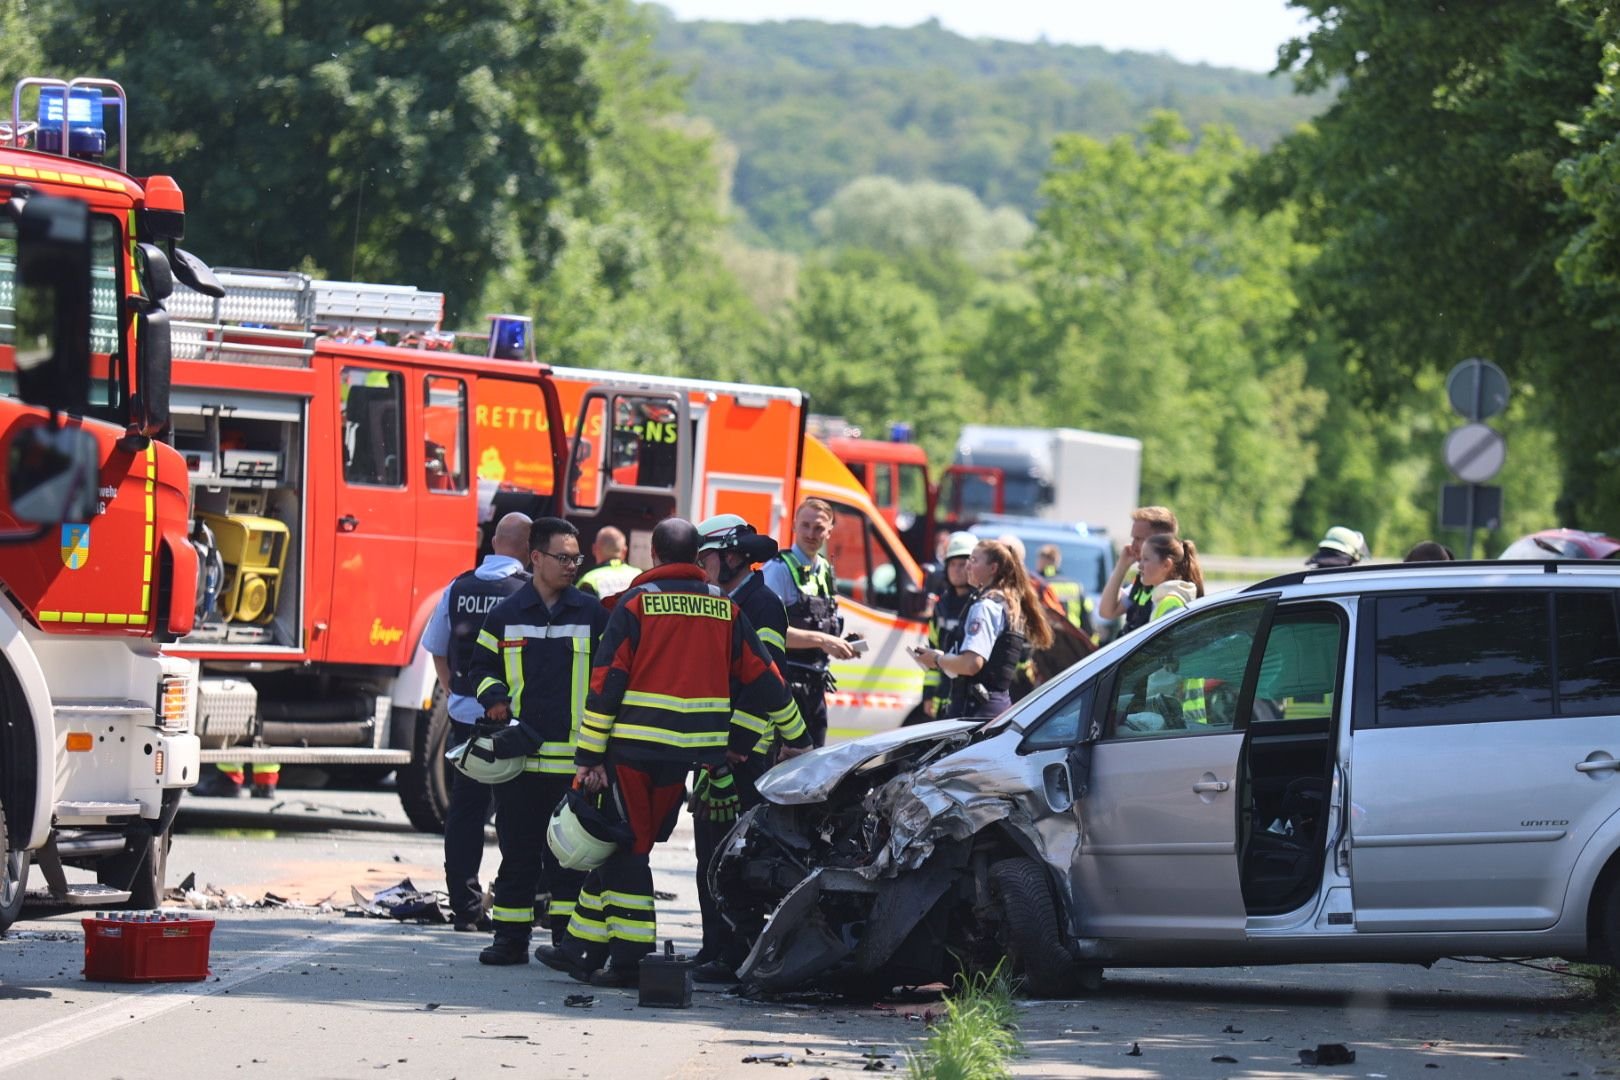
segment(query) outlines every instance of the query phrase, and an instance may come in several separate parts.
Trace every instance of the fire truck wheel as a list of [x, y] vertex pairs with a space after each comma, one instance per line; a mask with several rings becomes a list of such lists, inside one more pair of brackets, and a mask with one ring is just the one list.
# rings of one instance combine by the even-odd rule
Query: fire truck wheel
[[22, 909], [31, 857], [26, 850], [13, 850], [11, 846], [3, 807], [0, 807], [0, 867], [4, 874], [0, 879], [0, 935], [4, 933], [19, 917]]
[[449, 716], [446, 691], [441, 687], [436, 689], [431, 712], [416, 712], [411, 762], [399, 768], [396, 774], [397, 785], [403, 807], [411, 823], [420, 831], [443, 833], [451, 782], [450, 765], [445, 758], [451, 721]]
[[153, 910], [161, 906], [166, 884], [166, 861], [172, 842], [172, 834], [167, 833], [136, 842], [133, 849], [101, 860], [95, 864], [98, 883], [118, 888], [127, 888], [132, 895], [124, 906], [132, 910]]

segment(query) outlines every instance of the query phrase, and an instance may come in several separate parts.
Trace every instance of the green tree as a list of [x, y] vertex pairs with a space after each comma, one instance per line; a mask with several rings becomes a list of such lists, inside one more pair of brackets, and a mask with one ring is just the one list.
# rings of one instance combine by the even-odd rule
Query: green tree
[[1139, 437], [1144, 443], [1142, 499], [1170, 504], [1203, 547], [1224, 550], [1274, 550], [1288, 539], [1294, 502], [1313, 469], [1312, 432], [1323, 407], [1322, 393], [1305, 386], [1306, 360], [1285, 332], [1296, 305], [1288, 275], [1309, 254], [1290, 240], [1291, 218], [1285, 211], [1265, 216], [1226, 208], [1234, 173], [1253, 156], [1228, 129], [1210, 128], [1196, 142], [1174, 114], [1160, 113], [1135, 138], [1122, 136], [1105, 143], [1083, 136], [1064, 136], [1056, 144], [1027, 265], [1032, 290], [996, 312], [970, 368], [996, 406], [1040, 426], [1070, 426]]
[[332, 276], [407, 282], [447, 292], [452, 318], [459, 317], [491, 273], [515, 260], [544, 273], [561, 241], [548, 216], [567, 187], [585, 182], [601, 93], [586, 68], [603, 21], [602, 5], [589, 0], [479, 0], [447, 5], [382, 5], [369, 0], [120, 0], [60, 0], [36, 11], [42, 50], [56, 68], [93, 71], [119, 80], [131, 94], [133, 164], [137, 170], [172, 173], [188, 194], [188, 244], [205, 258], [224, 264], [310, 268]]
[[[1359, 426], [1348, 410], [1375, 410], [1380, 418], [1364, 436], [1386, 445], [1402, 440], [1398, 418], [1443, 410], [1435, 376], [1467, 356], [1488, 356], [1503, 366], [1526, 400], [1504, 423], [1513, 447], [1502, 483], [1524, 501], [1506, 503], [1511, 532], [1547, 525], [1555, 514], [1550, 492], [1563, 491], [1557, 514], [1568, 523], [1611, 520], [1620, 514], [1620, 488], [1602, 453], [1620, 443], [1620, 384], [1591, 377], [1613, 363], [1615, 335], [1579, 309], [1557, 264], [1561, 254], [1575, 270], [1569, 246], [1580, 215], [1559, 184], [1559, 162], [1570, 152], [1565, 133], [1592, 100], [1601, 54], [1583, 5], [1521, 0], [1475, 5], [1400, 4], [1381, 0], [1295, 0], [1316, 25], [1282, 57], [1303, 92], [1339, 85], [1337, 100], [1310, 127], [1282, 141], [1248, 177], [1244, 197], [1251, 206], [1297, 206], [1300, 240], [1321, 252], [1295, 279], [1302, 298], [1300, 331], [1321, 332], [1326, 350], [1314, 371], [1336, 370], [1341, 393], [1329, 418], [1341, 443]], [[1440, 430], [1410, 440], [1417, 458], [1438, 458]], [[1432, 474], [1422, 504], [1432, 509], [1441, 477]], [[1558, 455], [1520, 451], [1547, 446], [1547, 431], [1557, 438]]]

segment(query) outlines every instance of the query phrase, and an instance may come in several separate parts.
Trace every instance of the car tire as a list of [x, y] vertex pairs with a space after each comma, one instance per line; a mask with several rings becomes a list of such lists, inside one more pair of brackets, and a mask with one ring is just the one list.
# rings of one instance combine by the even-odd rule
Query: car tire
[[130, 900], [116, 906], [129, 910], [142, 911], [155, 910], [161, 907], [165, 890], [167, 857], [172, 843], [172, 833], [166, 832], [133, 842], [133, 849], [101, 859], [95, 865], [97, 879], [100, 884], [130, 891]]
[[1101, 983], [1101, 968], [1077, 964], [1063, 940], [1046, 869], [1030, 858], [1015, 858], [995, 862], [989, 869], [991, 895], [999, 906], [1002, 943], [1014, 978], [1021, 979], [1024, 993], [1041, 998], [1062, 997], [1097, 988]]
[[445, 758], [451, 724], [447, 695], [442, 686], [435, 689], [432, 709], [425, 713], [418, 713], [411, 743], [412, 757], [410, 763], [399, 767], [396, 773], [396, 783], [403, 808], [412, 825], [422, 832], [444, 833], [451, 785], [450, 764]]
[[1599, 914], [1600, 923], [1598, 928], [1602, 938], [1604, 959], [1612, 967], [1620, 970], [1620, 872], [1612, 872], [1604, 876], [1608, 878]]
[[30, 852], [12, 848], [3, 807], [0, 807], [0, 936], [20, 917], [23, 906], [31, 860]]

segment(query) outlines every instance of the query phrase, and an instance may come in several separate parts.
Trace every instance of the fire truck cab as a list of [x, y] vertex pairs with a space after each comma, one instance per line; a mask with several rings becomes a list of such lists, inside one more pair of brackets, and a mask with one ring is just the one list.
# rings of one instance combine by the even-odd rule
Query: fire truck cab
[[[43, 879], [42, 900], [54, 906], [156, 906], [162, 897], [169, 832], [182, 790], [198, 779], [198, 745], [192, 730], [194, 698], [189, 666], [162, 656], [159, 644], [190, 630], [195, 611], [196, 556], [187, 540], [187, 474], [177, 453], [154, 439], [167, 422], [169, 355], [165, 302], [175, 278], [213, 289], [206, 267], [173, 245], [183, 231], [184, 203], [178, 187], [166, 176], [137, 179], [126, 172], [123, 89], [106, 80], [25, 78], [14, 89], [10, 122], [0, 125], [0, 452], [8, 466], [0, 498], [0, 925], [1, 932], [21, 913], [32, 869]], [[104, 165], [108, 122], [118, 125], [118, 165]], [[95, 883], [68, 879], [69, 867], [93, 871]], [[37, 120], [23, 120], [25, 97], [37, 104]]]

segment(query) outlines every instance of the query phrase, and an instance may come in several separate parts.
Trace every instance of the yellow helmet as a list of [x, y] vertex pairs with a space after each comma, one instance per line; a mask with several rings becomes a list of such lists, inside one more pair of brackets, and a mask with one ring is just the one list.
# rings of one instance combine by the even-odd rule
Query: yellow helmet
[[[608, 831], [602, 822], [597, 821], [595, 830], [589, 827], [583, 817], [595, 815], [594, 809], [583, 803], [577, 792], [571, 792], [554, 809], [547, 828], [547, 844], [562, 866], [570, 870], [589, 871], [602, 865], [620, 847], [616, 840], [603, 838], [596, 833]], [[584, 816], [576, 808], [577, 804], [587, 806]]]
[[457, 770], [471, 779], [484, 784], [499, 784], [513, 779], [524, 772], [524, 757], [518, 757], [490, 760], [482, 755], [469, 752], [476, 742], [486, 751], [493, 753], [493, 740], [488, 735], [462, 743], [448, 752], [445, 756]]

